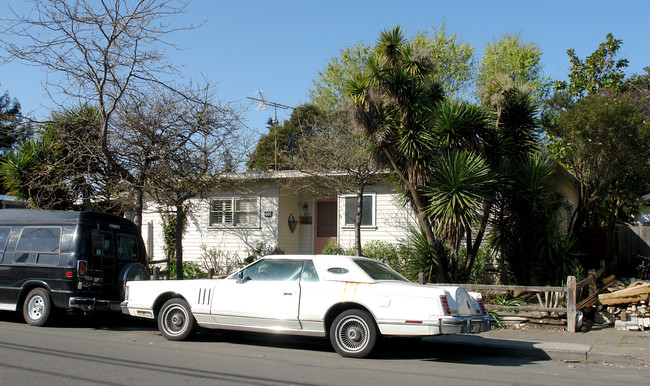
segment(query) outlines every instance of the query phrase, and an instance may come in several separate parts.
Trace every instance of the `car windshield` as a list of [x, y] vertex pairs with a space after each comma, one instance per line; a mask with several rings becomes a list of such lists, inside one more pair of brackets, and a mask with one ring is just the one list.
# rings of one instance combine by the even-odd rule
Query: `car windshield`
[[405, 281], [409, 281], [401, 275], [384, 264], [376, 261], [361, 259], [354, 259], [355, 263], [374, 280], [388, 280]]

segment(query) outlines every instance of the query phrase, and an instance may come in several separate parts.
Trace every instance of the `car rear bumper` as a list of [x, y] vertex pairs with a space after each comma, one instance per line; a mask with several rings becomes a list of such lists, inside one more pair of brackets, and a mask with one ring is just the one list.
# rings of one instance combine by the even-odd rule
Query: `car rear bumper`
[[115, 301], [92, 298], [80, 297], [70, 297], [68, 303], [68, 307], [71, 309], [80, 309], [84, 311], [120, 311], [120, 301]]
[[490, 331], [495, 322], [493, 318], [486, 316], [481, 316], [479, 317], [474, 316], [470, 317], [450, 317], [441, 319], [439, 326], [440, 334], [472, 334]]

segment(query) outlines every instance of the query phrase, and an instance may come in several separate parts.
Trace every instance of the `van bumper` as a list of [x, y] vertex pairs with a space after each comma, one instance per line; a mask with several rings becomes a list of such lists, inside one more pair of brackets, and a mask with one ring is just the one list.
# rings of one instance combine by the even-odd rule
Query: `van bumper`
[[71, 309], [80, 309], [84, 311], [120, 311], [120, 302], [118, 301], [105, 300], [93, 298], [77, 297], [69, 297], [68, 307]]

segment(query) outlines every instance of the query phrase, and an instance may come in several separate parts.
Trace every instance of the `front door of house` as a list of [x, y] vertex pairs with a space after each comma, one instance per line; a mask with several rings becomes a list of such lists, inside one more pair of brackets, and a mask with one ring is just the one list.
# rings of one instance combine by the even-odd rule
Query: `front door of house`
[[315, 223], [314, 254], [320, 254], [331, 239], [335, 244], [337, 240], [337, 204], [336, 200], [326, 199], [315, 201]]

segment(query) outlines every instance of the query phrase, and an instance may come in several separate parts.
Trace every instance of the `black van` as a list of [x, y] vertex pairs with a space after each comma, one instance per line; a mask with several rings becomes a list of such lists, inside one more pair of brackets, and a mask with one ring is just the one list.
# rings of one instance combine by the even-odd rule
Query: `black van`
[[134, 223], [124, 218], [100, 212], [74, 212], [16, 209], [0, 209], [0, 310], [22, 311], [25, 320], [29, 325], [40, 326], [46, 322], [54, 307], [61, 309], [102, 310], [120, 311], [120, 304], [124, 296], [124, 282], [131, 280], [145, 280], [149, 278], [145, 248], [138, 228]]

